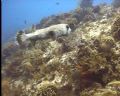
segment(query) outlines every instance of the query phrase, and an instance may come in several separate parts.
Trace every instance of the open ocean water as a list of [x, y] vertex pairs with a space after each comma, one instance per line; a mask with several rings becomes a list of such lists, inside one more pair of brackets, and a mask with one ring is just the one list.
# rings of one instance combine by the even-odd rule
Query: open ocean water
[[[55, 15], [63, 13], [68, 12], [75, 9], [78, 5], [79, 0], [18, 0], [4, 0], [0, 1], [2, 2], [2, 42], [3, 44], [11, 40], [14, 40], [14, 38], [16, 34], [16, 32], [20, 30], [29, 28], [30, 27], [34, 24], [36, 24], [40, 23], [40, 20], [48, 16]], [[94, 0], [94, 5], [96, 5], [100, 3], [109, 3], [109, 4], [113, 1], [111, 0]]]

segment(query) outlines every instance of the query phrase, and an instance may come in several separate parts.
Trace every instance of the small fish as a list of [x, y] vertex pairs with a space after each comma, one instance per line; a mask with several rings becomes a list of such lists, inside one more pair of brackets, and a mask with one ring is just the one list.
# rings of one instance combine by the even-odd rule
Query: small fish
[[61, 3], [57, 2], [56, 1], [56, 5], [59, 5]]

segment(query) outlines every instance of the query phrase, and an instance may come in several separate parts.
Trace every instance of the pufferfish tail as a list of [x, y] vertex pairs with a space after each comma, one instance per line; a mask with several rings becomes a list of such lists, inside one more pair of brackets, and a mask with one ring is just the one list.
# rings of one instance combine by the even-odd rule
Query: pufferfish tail
[[27, 39], [27, 38], [26, 34], [22, 31], [19, 31], [16, 36], [16, 41], [18, 45], [22, 45]]

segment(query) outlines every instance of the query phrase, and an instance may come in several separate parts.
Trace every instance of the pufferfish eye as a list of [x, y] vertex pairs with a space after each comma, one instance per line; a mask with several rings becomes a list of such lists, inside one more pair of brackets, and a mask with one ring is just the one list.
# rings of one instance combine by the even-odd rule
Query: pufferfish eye
[[67, 31], [70, 27], [67, 25], [67, 27], [66, 25]]

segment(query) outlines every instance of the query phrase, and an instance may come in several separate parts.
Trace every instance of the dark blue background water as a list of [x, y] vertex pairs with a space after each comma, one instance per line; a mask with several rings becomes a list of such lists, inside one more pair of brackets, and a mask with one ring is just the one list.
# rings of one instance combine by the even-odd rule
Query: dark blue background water
[[[0, 1], [2, 2], [2, 42], [6, 42], [8, 41], [15, 36], [15, 34], [18, 30], [26, 28], [32, 26], [32, 24], [36, 24], [39, 23], [42, 18], [55, 14], [56, 15], [61, 13], [68, 12], [75, 9], [78, 5], [78, 1], [80, 0], [4, 0]], [[94, 0], [94, 5], [105, 2], [110, 4], [113, 1], [111, 0]]]

